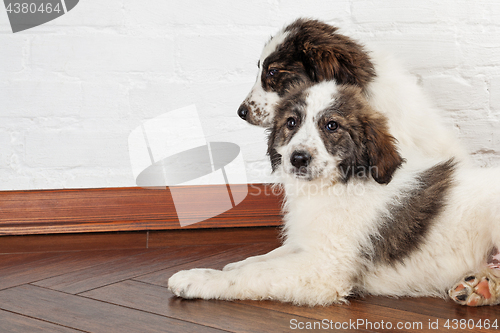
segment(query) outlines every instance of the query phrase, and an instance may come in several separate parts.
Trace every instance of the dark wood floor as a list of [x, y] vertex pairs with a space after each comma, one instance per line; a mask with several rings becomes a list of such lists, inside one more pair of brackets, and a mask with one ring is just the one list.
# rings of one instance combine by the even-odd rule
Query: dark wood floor
[[[393, 299], [381, 297], [370, 297], [362, 299], [353, 299], [349, 305], [338, 305], [327, 307], [300, 307], [268, 301], [241, 301], [231, 302], [219, 301], [185, 300], [174, 297], [166, 288], [168, 278], [178, 270], [197, 267], [222, 268], [225, 264], [267, 252], [276, 247], [278, 243], [271, 240], [275, 233], [274, 229], [259, 228], [242, 230], [235, 234], [217, 231], [190, 232], [189, 240], [183, 246], [179, 236], [174, 239], [165, 234], [166, 241], [152, 248], [127, 248], [99, 250], [95, 249], [84, 250], [78, 245], [76, 252], [67, 244], [64, 250], [51, 246], [38, 248], [38, 252], [0, 254], [0, 332], [83, 332], [124, 333], [141, 332], [280, 332], [295, 331], [321, 321], [323, 326], [311, 331], [324, 331], [375, 332], [390, 328], [394, 331], [421, 332], [429, 331], [429, 325], [438, 325], [439, 331], [472, 332], [489, 332], [495, 329], [466, 329], [480, 323], [493, 322], [500, 317], [500, 307], [466, 308], [445, 300], [428, 298], [414, 299]], [[444, 328], [447, 320], [451, 328]]]

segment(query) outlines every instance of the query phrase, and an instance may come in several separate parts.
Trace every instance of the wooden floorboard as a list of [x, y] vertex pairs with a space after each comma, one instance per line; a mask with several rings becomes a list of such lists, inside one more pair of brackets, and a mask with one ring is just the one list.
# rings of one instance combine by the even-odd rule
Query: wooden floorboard
[[94, 249], [105, 250], [143, 248], [147, 248], [148, 234], [145, 230], [144, 232], [116, 233], [92, 233], [70, 234], [42, 235], [0, 236], [0, 254], [21, 253], [46, 252], [55, 252], [82, 251]]
[[208, 246], [201, 246], [179, 247], [174, 249], [170, 248], [144, 252], [137, 255], [129, 256], [125, 256], [113, 261], [90, 267], [90, 268], [78, 270], [51, 278], [39, 281], [34, 283], [35, 285], [69, 293], [75, 294], [94, 289], [104, 285], [107, 285], [149, 273], [164, 269], [171, 266], [203, 256], [209, 256], [212, 254], [228, 250], [231, 246], [222, 246], [210, 245]]
[[208, 257], [199, 258], [196, 260], [167, 268], [162, 270], [134, 278], [134, 280], [141, 281], [146, 283], [153, 284], [160, 286], [167, 287], [168, 278], [176, 272], [182, 270], [206, 267], [204, 268], [222, 269], [226, 264], [242, 260], [250, 256], [252, 256], [264, 254], [276, 248], [276, 244], [273, 243], [269, 244], [261, 244], [257, 243], [252, 245], [245, 245], [226, 251], [221, 252], [215, 255]]
[[[38, 318], [48, 322], [89, 332], [102, 333], [115, 333], [174, 332], [212, 332], [208, 327], [191, 324], [184, 321], [156, 315], [149, 313], [94, 300], [84, 297], [76, 296], [31, 285], [24, 285], [0, 292], [0, 308], [6, 310], [34, 318]], [[164, 299], [159, 304], [168, 301]], [[134, 299], [134, 295], [129, 295]]]
[[[213, 300], [200, 302], [195, 300], [185, 300], [175, 297], [168, 289], [135, 281], [127, 281], [100, 289], [81, 295], [115, 304], [133, 308], [169, 317], [178, 318], [188, 322], [231, 331], [252, 333], [271, 332], [282, 332], [288, 330], [290, 323], [290, 315], [286, 313], [263, 310], [262, 308], [231, 302]], [[307, 318], [296, 316], [304, 322]], [[130, 298], [130, 294], [138, 295]]]
[[[392, 331], [397, 332], [491, 332], [499, 330], [461, 327], [446, 330], [444, 325], [447, 320], [467, 323], [500, 320], [500, 307], [494, 306], [472, 308], [460, 306], [448, 300], [429, 298], [401, 298], [371, 297], [351, 299], [349, 304], [320, 307], [301, 307], [270, 301], [219, 301], [185, 300], [176, 297], [166, 288], [169, 277], [178, 270], [199, 267], [220, 269], [228, 263], [268, 252], [279, 245], [270, 235], [277, 235], [276, 230], [256, 228], [234, 230], [191, 231], [187, 233], [158, 234], [153, 247], [136, 248], [132, 241], [130, 250], [123, 244], [116, 250], [106, 248], [83, 251], [81, 244], [75, 244], [76, 251], [69, 248], [63, 251], [55, 245], [46, 252], [0, 254], [0, 332], [104, 332], [108, 333], [161, 332], [276, 332], [309, 331], [366, 332]], [[293, 330], [294, 324], [321, 323], [334, 325], [323, 330]], [[439, 323], [439, 330], [429, 330], [429, 324]], [[383, 330], [380, 323], [393, 325], [393, 329]], [[398, 323], [409, 325], [406, 329], [395, 329]]]
[[30, 318], [25, 316], [5, 311], [0, 310], [0, 332], [5, 332], [12, 333], [16, 332], [23, 333], [27, 332], [48, 333], [73, 333], [84, 332], [82, 331], [73, 329], [45, 322], [41, 320], [35, 319]]
[[70, 273], [76, 271], [83, 270], [85, 271], [96, 265], [105, 265], [119, 258], [128, 258], [144, 251], [145, 250], [123, 250], [119, 251], [99, 251], [60, 253], [55, 254], [51, 253], [46, 254], [46, 258], [23, 264], [16, 266], [12, 266], [4, 269], [0, 269], [0, 290], [36, 281]]

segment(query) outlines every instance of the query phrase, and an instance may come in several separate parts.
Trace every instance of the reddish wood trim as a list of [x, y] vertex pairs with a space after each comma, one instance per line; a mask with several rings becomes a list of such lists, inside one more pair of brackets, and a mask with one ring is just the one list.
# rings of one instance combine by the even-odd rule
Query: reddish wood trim
[[181, 230], [153, 231], [149, 232], [148, 243], [148, 248], [160, 248], [170, 246], [193, 245], [247, 244], [266, 243], [275, 244], [276, 247], [280, 245], [280, 228], [274, 227], [258, 227], [254, 228], [231, 228], [217, 229]]
[[[173, 201], [169, 190], [153, 190], [134, 187], [132, 188], [82, 189], [60, 190], [14, 191], [0, 192], [0, 235], [14, 235], [68, 233], [180, 229]], [[236, 207], [222, 214], [198, 223], [187, 226], [181, 229], [271, 226], [279, 225], [281, 220], [280, 207], [281, 197], [273, 193], [269, 186], [262, 184], [249, 184], [247, 197]], [[201, 205], [202, 196], [210, 198], [211, 193], [220, 191], [221, 185], [213, 186], [192, 186], [183, 188], [185, 197], [194, 199], [192, 205]], [[245, 185], [231, 186], [232, 191], [243, 191]]]
[[232, 228], [198, 229], [151, 231], [100, 233], [61, 234], [41, 235], [7, 236], [1, 237], [0, 246], [0, 255], [5, 254], [43, 252], [57, 252], [103, 250], [147, 249], [189, 245], [215, 245], [264, 243], [273, 244], [277, 247], [280, 243], [279, 238], [279, 227], [255, 227], [253, 228]]

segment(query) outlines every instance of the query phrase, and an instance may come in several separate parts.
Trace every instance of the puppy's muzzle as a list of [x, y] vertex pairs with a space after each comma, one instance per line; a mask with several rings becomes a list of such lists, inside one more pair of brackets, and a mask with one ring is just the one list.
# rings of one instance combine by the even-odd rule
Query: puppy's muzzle
[[308, 152], [304, 151], [296, 151], [291, 155], [290, 160], [291, 165], [296, 168], [298, 174], [304, 174], [307, 172], [307, 168], [310, 163], [312, 158], [310, 154]]

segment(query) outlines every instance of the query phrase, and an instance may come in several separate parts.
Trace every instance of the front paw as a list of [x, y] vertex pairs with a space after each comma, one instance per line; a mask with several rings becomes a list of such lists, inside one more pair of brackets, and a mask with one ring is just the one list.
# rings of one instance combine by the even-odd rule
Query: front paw
[[171, 292], [177, 296], [188, 299], [197, 298], [216, 298], [217, 287], [217, 277], [221, 271], [210, 269], [192, 269], [178, 272], [169, 278], [168, 283], [168, 287]]

